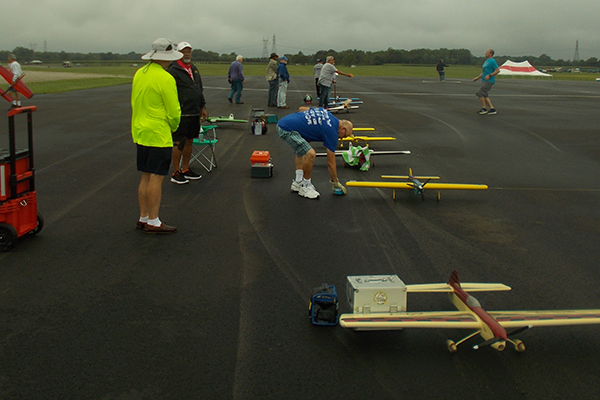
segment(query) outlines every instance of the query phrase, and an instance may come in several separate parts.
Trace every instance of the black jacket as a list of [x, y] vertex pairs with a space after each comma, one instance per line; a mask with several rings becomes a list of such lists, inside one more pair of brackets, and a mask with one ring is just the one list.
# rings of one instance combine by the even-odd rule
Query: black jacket
[[180, 66], [177, 61], [173, 61], [170, 65], [167, 70], [175, 79], [177, 87], [182, 116], [200, 115], [201, 109], [206, 107], [206, 103], [203, 94], [203, 89], [201, 77], [197, 68], [193, 63], [191, 64], [192, 72], [194, 76], [194, 82], [191, 78], [187, 71]]

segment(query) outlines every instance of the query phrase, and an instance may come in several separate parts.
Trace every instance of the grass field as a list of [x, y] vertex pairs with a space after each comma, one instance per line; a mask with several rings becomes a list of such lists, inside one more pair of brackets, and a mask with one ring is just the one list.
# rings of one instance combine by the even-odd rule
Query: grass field
[[[135, 71], [144, 64], [140, 62], [136, 66], [124, 64], [120, 66], [76, 66], [69, 68], [25, 65], [24, 72], [31, 71], [48, 71], [60, 73], [82, 73], [82, 79], [71, 78], [63, 80], [32, 82], [28, 85], [34, 93], [45, 94], [117, 85], [130, 83]], [[379, 66], [357, 66], [353, 68], [340, 65], [339, 70], [359, 76], [421, 77], [426, 78], [437, 77], [438, 75], [434, 65], [409, 65], [390, 64]], [[481, 71], [480, 67], [459, 65], [446, 68], [446, 78], [470, 79], [478, 75]], [[208, 63], [204, 64], [197, 64], [202, 76], [226, 76], [229, 65], [225, 63]], [[558, 80], [585, 81], [595, 81], [600, 75], [595, 73], [554, 73], [551, 79]], [[266, 64], [256, 64], [244, 63], [244, 72], [245, 76], [264, 76]], [[311, 76], [313, 65], [289, 65], [288, 69], [291, 76]], [[110, 75], [115, 77], [94, 77], [89, 74]], [[506, 78], [501, 77], [497, 79], [532, 79], [530, 78]]]

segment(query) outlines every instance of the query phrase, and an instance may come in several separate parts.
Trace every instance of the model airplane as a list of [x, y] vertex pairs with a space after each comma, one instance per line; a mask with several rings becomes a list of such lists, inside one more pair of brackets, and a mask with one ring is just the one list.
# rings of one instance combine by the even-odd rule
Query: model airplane
[[352, 187], [390, 188], [393, 189], [393, 199], [396, 200], [396, 189], [411, 189], [415, 195], [420, 195], [424, 201], [424, 190], [427, 185], [428, 189], [438, 190], [437, 199], [439, 202], [440, 198], [440, 190], [487, 190], [489, 186], [482, 184], [466, 184], [444, 183], [433, 183], [429, 184], [430, 180], [437, 180], [441, 178], [434, 176], [413, 176], [412, 169], [409, 168], [409, 176], [402, 176], [382, 175], [382, 178], [401, 179], [407, 179], [407, 182], [381, 182], [359, 181], [348, 181], [345, 186]]
[[16, 82], [13, 83], [14, 74], [3, 66], [0, 66], [0, 75], [10, 84], [6, 90], [6, 91], [0, 89], [0, 95], [8, 101], [12, 103], [13, 99], [9, 92], [9, 88], [13, 88], [23, 95], [25, 98], [30, 99], [34, 95], [32, 91], [23, 83], [22, 79], [25, 74], [23, 74], [17, 78]]
[[248, 121], [247, 120], [237, 119], [234, 118], [234, 114], [231, 114], [227, 117], [222, 116], [214, 117], [209, 117], [208, 116], [207, 121], [211, 123], [220, 122], [230, 122], [243, 123], [247, 123]]
[[486, 312], [478, 301], [465, 291], [499, 291], [510, 290], [510, 287], [499, 283], [461, 283], [457, 272], [453, 271], [448, 284], [405, 285], [402, 289], [404, 293], [431, 292], [448, 292], [450, 299], [459, 311], [421, 312], [358, 313], [340, 315], [340, 323], [342, 327], [360, 330], [370, 330], [420, 328], [476, 329], [473, 333], [458, 341], [447, 340], [447, 349], [454, 353], [461, 344], [479, 334], [484, 341], [472, 347], [476, 350], [487, 345], [499, 351], [504, 350], [507, 342], [513, 345], [518, 352], [526, 350], [523, 341], [509, 338], [532, 327], [600, 324], [600, 309], [577, 310], [498, 311]]
[[351, 101], [353, 100], [348, 99], [348, 100], [343, 101], [336, 103], [330, 103], [328, 106], [328, 110], [333, 113], [336, 113], [341, 111], [350, 112], [350, 110], [357, 109], [360, 107]]

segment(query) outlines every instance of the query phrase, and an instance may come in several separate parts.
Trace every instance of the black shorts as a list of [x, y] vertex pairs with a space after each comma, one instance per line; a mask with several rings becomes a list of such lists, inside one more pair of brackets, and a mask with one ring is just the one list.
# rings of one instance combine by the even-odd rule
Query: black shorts
[[200, 116], [181, 116], [180, 123], [178, 128], [172, 135], [173, 140], [176, 144], [181, 141], [185, 138], [190, 139], [196, 138], [199, 136], [200, 128]]
[[161, 175], [165, 176], [168, 175], [172, 158], [172, 148], [152, 147], [144, 146], [137, 144], [137, 167], [138, 171], [150, 173], [157, 175]]

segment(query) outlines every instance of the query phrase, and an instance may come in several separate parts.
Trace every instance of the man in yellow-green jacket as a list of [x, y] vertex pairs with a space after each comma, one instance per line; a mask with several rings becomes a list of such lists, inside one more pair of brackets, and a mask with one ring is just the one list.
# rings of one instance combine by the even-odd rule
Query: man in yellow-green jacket
[[172, 134], [178, 128], [181, 114], [176, 84], [174, 78], [166, 70], [170, 62], [182, 58], [183, 54], [175, 50], [173, 45], [168, 39], [159, 38], [152, 45], [152, 50], [140, 57], [144, 60], [150, 60], [148, 64], [137, 71], [133, 79], [131, 100], [132, 108], [132, 118], [131, 125], [133, 142], [137, 145], [137, 169], [143, 173], [138, 188], [138, 198], [140, 213], [140, 217], [136, 224], [136, 229], [144, 230], [148, 234], [164, 234], [176, 232], [178, 228], [161, 223], [158, 215], [161, 201], [162, 189], [162, 183], [170, 168], [173, 147]]

